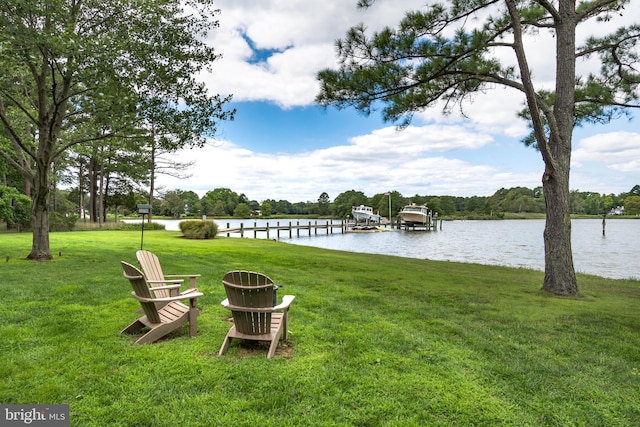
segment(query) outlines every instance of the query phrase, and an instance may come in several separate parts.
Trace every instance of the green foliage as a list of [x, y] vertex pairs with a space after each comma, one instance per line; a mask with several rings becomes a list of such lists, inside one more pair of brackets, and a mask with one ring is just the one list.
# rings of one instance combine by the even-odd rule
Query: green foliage
[[329, 214], [330, 208], [330, 198], [327, 192], [322, 192], [318, 199], [318, 213], [321, 215], [325, 215]]
[[[72, 426], [400, 426], [640, 426], [640, 371], [638, 366], [640, 282], [579, 275], [584, 299], [560, 299], [539, 291], [543, 273], [527, 270], [331, 251], [265, 240], [228, 238], [209, 240], [180, 240], [178, 231], [145, 233], [145, 249], [156, 252], [166, 274], [202, 273], [196, 285], [205, 295], [199, 299], [198, 336], [190, 338], [185, 328], [152, 345], [134, 346], [135, 338], [118, 332], [141, 315], [119, 261], [133, 262], [140, 243], [139, 231], [91, 231], [53, 234], [54, 261], [42, 264], [23, 261], [21, 248], [32, 244], [26, 234], [6, 234], [0, 238], [3, 308], [0, 312], [0, 403], [57, 402], [70, 404]], [[284, 287], [277, 293], [297, 296], [290, 310], [290, 343], [280, 345], [274, 359], [266, 360], [266, 347], [234, 342], [223, 358], [216, 355], [230, 326], [220, 301], [225, 298], [220, 281], [225, 272], [240, 268], [262, 271]]]
[[[115, 211], [122, 207], [132, 207], [136, 205], [136, 198], [133, 186], [127, 177], [130, 178], [136, 175], [136, 172], [128, 172], [133, 168], [129, 165], [127, 173], [123, 172], [121, 164], [114, 168], [118, 171], [118, 175], [110, 180], [106, 190], [105, 203], [107, 207], [111, 207]], [[139, 172], [139, 167], [136, 168]]]
[[201, 203], [200, 199], [196, 193], [192, 191], [183, 191], [178, 189], [178, 190], [167, 191], [162, 200], [161, 206], [160, 215], [178, 218], [184, 215], [198, 215], [201, 211]]
[[140, 231], [144, 228], [145, 231], [158, 230], [164, 230], [166, 229], [165, 225], [155, 222], [150, 223], [145, 221], [144, 222], [126, 223], [122, 222], [118, 224], [117, 228], [120, 230], [136, 230]]
[[204, 214], [218, 216], [233, 215], [233, 212], [239, 202], [239, 195], [228, 188], [217, 188], [206, 193], [201, 200], [202, 209]]
[[239, 203], [234, 210], [233, 215], [236, 218], [249, 218], [251, 215], [251, 210], [247, 203]]
[[624, 201], [625, 215], [633, 215], [635, 216], [640, 215], [640, 196], [633, 195], [625, 198]]
[[218, 230], [218, 225], [214, 221], [198, 220], [180, 221], [179, 227], [185, 238], [190, 239], [213, 239], [217, 236]]
[[354, 190], [350, 190], [340, 194], [334, 199], [333, 208], [333, 215], [340, 218], [345, 218], [351, 214], [352, 208], [353, 206], [357, 206], [368, 203], [368, 198], [363, 192]]
[[260, 206], [261, 215], [264, 217], [269, 217], [272, 213], [272, 206], [270, 202], [268, 201], [264, 201]]
[[277, 201], [273, 206], [275, 206], [275, 213], [278, 214], [288, 214], [292, 212], [292, 206], [290, 202], [286, 200], [282, 200]]
[[[544, 218], [545, 200], [541, 186], [531, 189], [523, 187], [500, 188], [492, 196], [456, 196], [414, 195], [408, 198], [396, 191], [390, 191], [392, 206], [392, 216], [396, 216], [399, 210], [408, 203], [425, 204], [441, 216], [473, 218], [503, 218], [505, 213], [524, 214], [541, 214]], [[572, 214], [585, 215], [601, 215], [614, 207], [622, 205], [626, 197], [633, 195], [640, 195], [640, 186], [636, 185], [628, 192], [607, 195], [591, 192], [571, 191], [569, 195]], [[334, 202], [328, 202], [328, 207], [336, 218], [350, 214], [352, 206], [363, 204], [371, 206], [383, 216], [388, 218], [389, 198], [385, 193], [379, 193], [369, 197], [360, 191], [350, 190], [338, 195]], [[274, 214], [281, 215], [307, 215], [320, 214], [320, 208], [325, 202], [320, 203], [306, 202], [291, 203], [285, 200], [277, 201], [268, 199], [259, 204], [254, 201], [248, 202], [251, 210], [261, 210], [261, 217], [268, 217]], [[183, 202], [188, 201], [188, 206], [207, 205], [210, 196], [205, 196], [200, 200], [195, 193], [174, 190], [166, 193], [165, 197], [154, 200], [154, 214], [174, 217], [184, 211]], [[223, 207], [223, 202], [219, 199], [220, 209], [208, 213], [213, 216], [230, 216]], [[175, 212], [168, 208], [172, 203], [175, 207]], [[279, 207], [277, 212], [271, 207]], [[224, 189], [230, 191], [230, 195], [236, 194], [230, 190]]]
[[6, 222], [8, 228], [17, 228], [21, 230], [29, 227], [31, 220], [31, 207], [32, 203], [30, 198], [19, 192], [16, 188], [2, 185], [0, 185], [0, 221]]
[[50, 231], [54, 232], [59, 231], [72, 231], [75, 229], [79, 216], [77, 215], [62, 215], [57, 213], [53, 213], [49, 215], [49, 223]]

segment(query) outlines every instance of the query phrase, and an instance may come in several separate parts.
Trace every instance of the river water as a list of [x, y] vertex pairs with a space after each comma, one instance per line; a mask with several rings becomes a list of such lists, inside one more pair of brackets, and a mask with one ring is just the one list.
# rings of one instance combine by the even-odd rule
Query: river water
[[[383, 254], [422, 259], [454, 261], [528, 268], [544, 271], [544, 247], [543, 240], [544, 220], [504, 220], [484, 221], [444, 221], [439, 231], [408, 231], [400, 230], [366, 233], [341, 233], [337, 228], [332, 235], [325, 230], [319, 230], [317, 235], [301, 229], [299, 238], [294, 232], [290, 239], [288, 232], [281, 232], [279, 240], [286, 243], [353, 252]], [[572, 219], [572, 240], [575, 270], [579, 272], [612, 278], [640, 279], [640, 261], [638, 255], [640, 236], [640, 220], [610, 218], [606, 220], [606, 232], [603, 237], [601, 219]], [[276, 225], [277, 220], [249, 220], [243, 221], [221, 220], [217, 222], [220, 228], [238, 226], [242, 221], [245, 227]], [[167, 230], [178, 230], [178, 221], [153, 220], [165, 224]], [[267, 238], [266, 233], [258, 232], [257, 238]], [[299, 220], [301, 225], [309, 224], [310, 220]], [[254, 232], [245, 232], [245, 237], [253, 237]], [[288, 225], [290, 221], [280, 220], [280, 225]], [[269, 238], [276, 238], [276, 233], [271, 231]], [[291, 220], [295, 226], [297, 220]], [[318, 220], [318, 224], [326, 222]]]

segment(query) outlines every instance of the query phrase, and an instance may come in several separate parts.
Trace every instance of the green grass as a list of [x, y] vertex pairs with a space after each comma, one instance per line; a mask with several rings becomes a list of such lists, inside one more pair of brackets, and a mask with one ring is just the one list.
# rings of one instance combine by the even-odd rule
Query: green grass
[[[158, 254], [166, 274], [201, 273], [197, 286], [206, 294], [199, 301], [198, 337], [189, 338], [186, 328], [153, 345], [135, 346], [133, 336], [118, 335], [120, 330], [136, 318], [137, 303], [130, 295], [130, 285], [122, 276], [119, 260], [135, 262], [135, 252], [140, 246], [139, 231], [88, 231], [50, 234], [54, 260], [45, 264], [24, 261], [32, 243], [30, 234], [0, 234], [0, 254], [2, 306], [0, 312], [0, 403], [70, 403], [72, 426], [270, 426], [449, 426], [453, 425], [514, 426], [640, 426], [640, 282], [578, 275], [583, 299], [556, 298], [540, 291], [543, 275], [537, 271], [330, 251], [265, 240], [226, 238], [204, 241], [182, 239], [179, 232], [145, 231], [144, 247]], [[216, 355], [228, 329], [227, 312], [218, 304], [225, 297], [220, 281], [226, 271], [239, 268], [264, 272], [284, 287], [277, 293], [297, 295], [290, 312], [290, 344], [279, 349], [275, 358], [266, 360], [266, 349], [240, 345], [236, 340], [223, 358]]]

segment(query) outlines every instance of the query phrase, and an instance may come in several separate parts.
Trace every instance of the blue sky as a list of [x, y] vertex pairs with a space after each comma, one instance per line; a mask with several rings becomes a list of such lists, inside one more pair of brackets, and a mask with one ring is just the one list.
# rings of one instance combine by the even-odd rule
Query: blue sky
[[[378, 113], [365, 117], [354, 110], [321, 109], [312, 102], [320, 87], [315, 76], [320, 69], [336, 66], [334, 41], [343, 36], [350, 26], [364, 21], [371, 30], [398, 23], [405, 11], [424, 7], [425, 0], [378, 0], [373, 8], [363, 12], [355, 7], [356, 0], [327, 0], [323, 2], [262, 0], [220, 0], [215, 3], [221, 10], [220, 27], [210, 35], [210, 42], [224, 57], [213, 64], [213, 73], [200, 75], [213, 93], [233, 94], [236, 121], [221, 123], [217, 138], [201, 150], [181, 150], [174, 159], [194, 162], [188, 179], [160, 176], [157, 182], [166, 189], [192, 190], [201, 195], [215, 188], [226, 187], [253, 200], [315, 201], [323, 191], [332, 198], [347, 190], [363, 191], [368, 197], [392, 189], [406, 196], [423, 195], [487, 196], [502, 188], [539, 186], [544, 166], [539, 154], [519, 142], [527, 132], [526, 124], [515, 117], [523, 101], [517, 92], [495, 88], [463, 105], [464, 116], [457, 111], [445, 117], [440, 106], [418, 113], [409, 128], [398, 132], [392, 123], [383, 123]], [[640, 182], [640, 127], [637, 122], [624, 119], [610, 125], [575, 129], [571, 189], [608, 194], [626, 192]], [[554, 60], [546, 46], [552, 41], [548, 35], [540, 34], [527, 42], [530, 64], [539, 87], [552, 87]], [[634, 2], [613, 25], [627, 24], [640, 16], [639, 2]], [[606, 30], [605, 25], [597, 23], [580, 32], [585, 35]], [[594, 68], [594, 64], [584, 63], [578, 71], [583, 74]], [[512, 59], [496, 52], [504, 62]]]

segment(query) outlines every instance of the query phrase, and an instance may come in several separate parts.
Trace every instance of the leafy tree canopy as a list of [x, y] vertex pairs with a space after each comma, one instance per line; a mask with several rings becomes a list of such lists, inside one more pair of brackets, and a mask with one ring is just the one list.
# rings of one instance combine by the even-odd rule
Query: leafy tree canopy
[[335, 198], [334, 203], [334, 215], [339, 217], [344, 218], [351, 214], [352, 207], [368, 203], [368, 198], [363, 192], [354, 190], [350, 190], [342, 193]]

